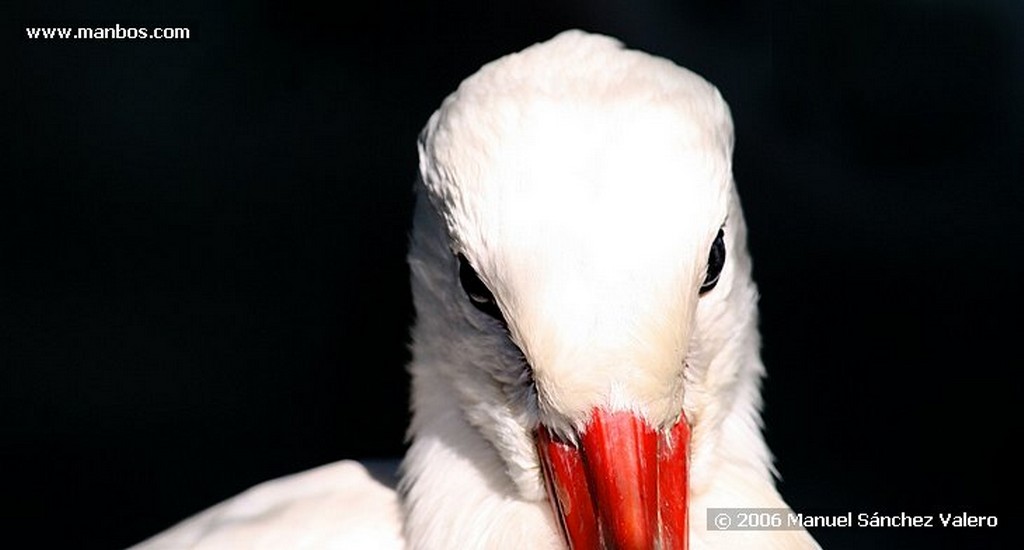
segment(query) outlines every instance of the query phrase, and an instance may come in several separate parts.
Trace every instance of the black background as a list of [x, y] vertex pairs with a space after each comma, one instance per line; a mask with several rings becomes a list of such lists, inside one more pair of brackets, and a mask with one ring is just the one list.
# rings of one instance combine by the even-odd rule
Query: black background
[[[0, 307], [0, 450], [5, 537], [29, 536], [40, 547], [112, 548], [128, 545], [255, 483], [342, 458], [400, 455], [407, 416], [407, 329], [411, 316], [404, 255], [418, 131], [442, 99], [481, 64], [572, 27], [605, 33], [691, 68], [717, 85], [731, 105], [737, 129], [735, 171], [748, 219], [762, 303], [767, 440], [777, 455], [784, 497], [802, 512], [971, 513], [999, 515], [998, 530], [824, 529], [814, 532], [826, 548], [991, 548], [1020, 524], [1008, 501], [1019, 479], [1009, 445], [1019, 437], [1022, 261], [1022, 106], [1024, 99], [1024, 10], [1015, 2], [862, 1], [843, 6], [817, 2], [586, 2], [579, 0], [348, 6], [342, 3], [179, 2], [163, 8], [124, 1], [100, 5], [31, 3], [4, 17], [4, 159]], [[188, 41], [28, 41], [24, 26], [114, 26], [188, 26]]]

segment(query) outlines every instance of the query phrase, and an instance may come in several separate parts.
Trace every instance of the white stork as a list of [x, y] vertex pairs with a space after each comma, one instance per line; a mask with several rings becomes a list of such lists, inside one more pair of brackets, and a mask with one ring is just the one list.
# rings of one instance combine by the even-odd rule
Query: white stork
[[356, 462], [344, 461], [260, 485], [140, 544], [140, 548], [414, 548], [418, 549], [679, 548], [817, 548], [806, 531], [708, 531], [708, 507], [787, 507], [774, 486], [772, 459], [760, 432], [760, 362], [755, 289], [745, 242], [746, 229], [731, 172], [733, 133], [728, 107], [714, 86], [667, 60], [625, 49], [611, 38], [570, 31], [484, 66], [442, 103], [419, 137], [420, 173], [409, 257], [417, 319], [413, 330], [411, 446], [403, 462], [397, 492]]

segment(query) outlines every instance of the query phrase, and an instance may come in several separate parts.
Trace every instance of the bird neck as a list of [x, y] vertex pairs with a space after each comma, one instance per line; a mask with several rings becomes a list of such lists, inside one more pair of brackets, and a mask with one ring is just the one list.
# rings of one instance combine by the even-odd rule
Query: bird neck
[[402, 489], [406, 539], [416, 548], [561, 548], [561, 539], [546, 500], [525, 500], [507, 473], [505, 464], [493, 445], [468, 422], [456, 399], [452, 399], [453, 390], [446, 377], [414, 363], [411, 368], [413, 381], [412, 395], [414, 414], [410, 432], [412, 443], [403, 463]]

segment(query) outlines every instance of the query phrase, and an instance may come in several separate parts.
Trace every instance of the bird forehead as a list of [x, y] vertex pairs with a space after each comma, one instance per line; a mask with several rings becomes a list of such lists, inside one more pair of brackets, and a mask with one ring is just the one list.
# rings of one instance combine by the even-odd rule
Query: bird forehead
[[[558, 265], [569, 264], [611, 275], [633, 269], [650, 269], [652, 264], [665, 264], [665, 257], [684, 258], [714, 234], [724, 215], [731, 177], [727, 152], [700, 142], [700, 133], [691, 122], [656, 109], [637, 110], [611, 106], [602, 109], [539, 105], [533, 115], [506, 129], [494, 152], [453, 168], [456, 201], [449, 205], [452, 232], [463, 249], [488, 271], [515, 272], [518, 265], [525, 264], [531, 277], [539, 275], [543, 264]], [[488, 267], [490, 263], [513, 264]]]
[[731, 150], [731, 131], [671, 102], [626, 99], [562, 98], [538, 97], [514, 98], [502, 97], [460, 110], [442, 111], [439, 123], [430, 131], [428, 156], [442, 177], [431, 184], [442, 195], [481, 202], [509, 200], [509, 196], [557, 202], [565, 197], [597, 204], [600, 200], [649, 199], [656, 202], [665, 199], [684, 199], [688, 195], [705, 193], [707, 185], [720, 188], [727, 185]]
[[507, 130], [496, 149], [483, 156], [484, 161], [475, 165], [475, 178], [461, 180], [470, 192], [467, 207], [483, 210], [486, 215], [479, 221], [504, 223], [509, 218], [522, 218], [525, 223], [562, 225], [581, 224], [592, 232], [611, 226], [635, 226], [643, 231], [648, 221], [658, 223], [671, 219], [698, 218], [716, 203], [729, 179], [727, 154], [700, 142], [699, 132], [690, 121], [673, 119], [656, 109], [638, 110], [612, 106], [600, 109], [562, 108], [556, 105], [543, 105], [536, 108], [540, 112]]

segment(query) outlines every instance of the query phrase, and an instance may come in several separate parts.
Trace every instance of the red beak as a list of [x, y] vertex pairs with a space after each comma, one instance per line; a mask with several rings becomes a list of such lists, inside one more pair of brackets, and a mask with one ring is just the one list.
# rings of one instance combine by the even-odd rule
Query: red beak
[[580, 446], [575, 446], [559, 440], [543, 427], [536, 434], [550, 500], [570, 550], [618, 549], [623, 550], [686, 550], [688, 541], [687, 508], [689, 426], [684, 418], [666, 432], [660, 433], [649, 427], [644, 420], [630, 412], [594, 410], [588, 428], [579, 436]]

